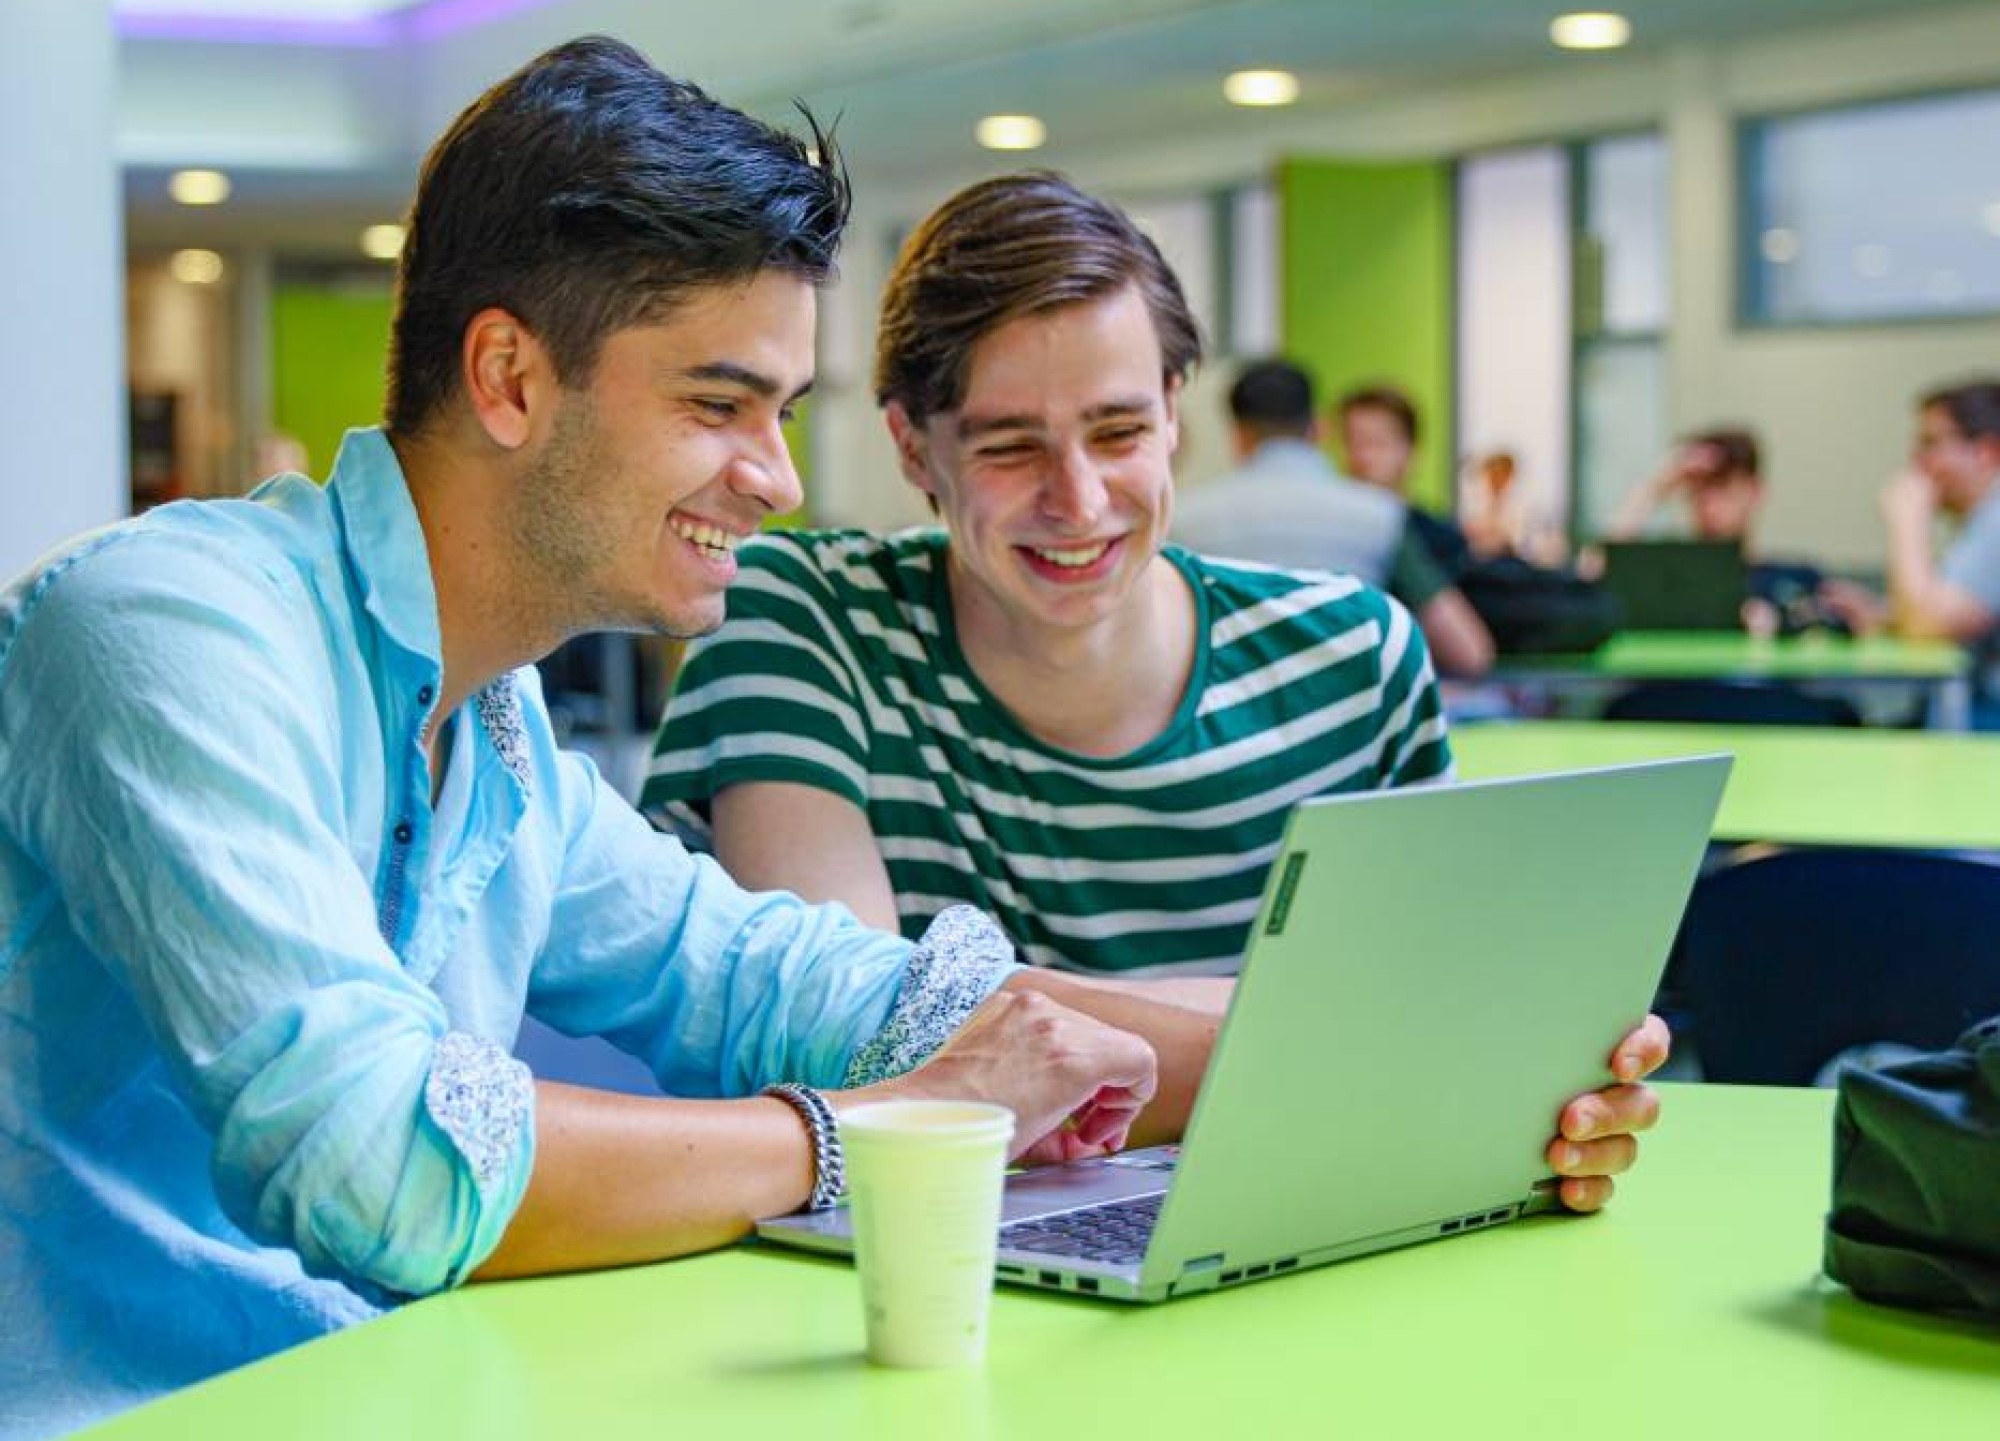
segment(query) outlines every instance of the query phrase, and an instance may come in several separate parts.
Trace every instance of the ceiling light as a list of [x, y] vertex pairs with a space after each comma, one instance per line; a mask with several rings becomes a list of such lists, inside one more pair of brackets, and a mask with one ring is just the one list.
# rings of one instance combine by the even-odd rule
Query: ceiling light
[[1773, 264], [1787, 264], [1797, 260], [1801, 250], [1801, 243], [1797, 231], [1787, 227], [1773, 227], [1765, 230], [1760, 238], [1760, 250], [1765, 260]]
[[198, 206], [219, 204], [227, 200], [231, 192], [231, 182], [223, 172], [205, 169], [189, 169], [176, 172], [168, 180], [168, 191], [173, 200], [184, 205]]
[[1858, 246], [1854, 251], [1853, 262], [1857, 273], [1865, 278], [1878, 279], [1889, 275], [1893, 267], [1892, 253], [1887, 246], [1879, 243], [1869, 243]]
[[1297, 99], [1300, 87], [1297, 76], [1289, 71], [1270, 69], [1237, 70], [1226, 77], [1223, 88], [1225, 97], [1230, 103], [1242, 106], [1280, 106], [1292, 103]]
[[1010, 114], [998, 114], [985, 117], [978, 122], [974, 133], [978, 143], [987, 149], [1020, 151], [1040, 148], [1046, 141], [1046, 127], [1040, 119], [1032, 115]]
[[1607, 12], [1575, 12], [1556, 17], [1550, 24], [1550, 39], [1560, 48], [1590, 50], [1619, 48], [1629, 41], [1631, 30], [1630, 22], [1623, 15]]
[[364, 254], [371, 258], [379, 260], [393, 260], [398, 257], [403, 246], [405, 235], [404, 226], [392, 223], [368, 225], [361, 234], [359, 244]]
[[207, 285], [217, 283], [224, 274], [224, 261], [219, 253], [206, 249], [182, 249], [173, 253], [169, 261], [169, 272], [173, 279], [184, 284]]
[[1990, 235], [2000, 238], [2000, 201], [1995, 201], [1986, 205], [1983, 209], [1982, 218], [1984, 227]]

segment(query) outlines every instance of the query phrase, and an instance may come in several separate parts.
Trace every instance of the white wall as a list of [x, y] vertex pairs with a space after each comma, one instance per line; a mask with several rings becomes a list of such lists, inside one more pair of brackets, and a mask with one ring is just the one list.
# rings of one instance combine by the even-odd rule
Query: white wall
[[1505, 451], [1518, 462], [1516, 485], [1536, 531], [1562, 530], [1567, 520], [1570, 455], [1571, 321], [1570, 312], [1571, 256], [1568, 163], [1560, 148], [1536, 146], [1482, 154], [1461, 166], [1457, 226], [1457, 456], [1460, 460]]
[[6, 276], [8, 342], [0, 347], [0, 577], [11, 576], [63, 537], [123, 516], [128, 504], [121, 326], [122, 235], [111, 117], [115, 62], [108, 0], [10, 0], [0, 8], [0, 167], [12, 198], [33, 197], [0, 228], [0, 275]]
[[[1720, 418], [1755, 420], [1765, 437], [1772, 488], [1766, 543], [1860, 567], [1881, 563], [1875, 491], [1906, 450], [1911, 396], [1938, 378], [2000, 369], [2000, 322], [1989, 320], [1770, 332], [1737, 329], [1734, 322], [1734, 125], [1744, 115], [1961, 86], [2000, 84], [2000, 6], [1978, 4], [1719, 47], [1575, 59], [1530, 73], [1273, 121], [1255, 146], [1223, 135], [1160, 136], [1141, 150], [1050, 150], [1032, 157], [1112, 196], [1135, 200], [1266, 177], [1281, 155], [1452, 156], [1517, 143], [1656, 127], [1668, 135], [1673, 240], [1667, 410], [1669, 428], [1681, 432]], [[856, 230], [835, 304], [852, 308], [847, 328], [865, 347], [883, 272], [875, 237], [912, 219], [984, 170], [896, 177], [859, 174]], [[866, 395], [830, 397], [820, 488], [830, 509], [851, 522], [894, 513], [901, 497]]]

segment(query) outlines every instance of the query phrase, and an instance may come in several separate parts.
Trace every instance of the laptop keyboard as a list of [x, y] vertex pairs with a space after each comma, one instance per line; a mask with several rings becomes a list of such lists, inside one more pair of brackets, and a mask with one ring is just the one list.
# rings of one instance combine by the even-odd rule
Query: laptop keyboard
[[999, 1241], [1002, 1248], [1116, 1264], [1132, 1264], [1142, 1260], [1166, 1195], [1158, 1194], [1112, 1202], [1060, 1214], [1014, 1222], [1000, 1228]]

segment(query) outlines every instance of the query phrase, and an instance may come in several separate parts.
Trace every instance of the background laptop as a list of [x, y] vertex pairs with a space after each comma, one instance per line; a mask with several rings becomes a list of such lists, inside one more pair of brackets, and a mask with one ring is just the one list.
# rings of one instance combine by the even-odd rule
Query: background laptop
[[[1158, 1301], [1501, 1223], [1554, 1204], [1543, 1152], [1565, 1100], [1606, 1080], [1610, 1049], [1647, 1011], [1708, 837], [1730, 762], [1715, 756], [1540, 777], [1326, 797], [1305, 802], [1292, 815], [1184, 1144], [1020, 1173], [1007, 1181], [997, 1272], [1010, 1282], [1128, 1300]], [[845, 1208], [761, 1222], [762, 1237], [818, 1251], [852, 1252]]]
[[1741, 607], [1748, 592], [1748, 567], [1738, 541], [1641, 540], [1605, 543], [1602, 583], [1620, 602], [1623, 628], [1635, 630], [1741, 630]]

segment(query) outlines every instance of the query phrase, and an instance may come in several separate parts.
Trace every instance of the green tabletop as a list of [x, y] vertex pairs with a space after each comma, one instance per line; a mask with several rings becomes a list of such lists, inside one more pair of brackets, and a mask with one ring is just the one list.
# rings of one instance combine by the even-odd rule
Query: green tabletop
[[1946, 641], [1921, 641], [1882, 636], [1850, 640], [1815, 633], [1793, 638], [1758, 638], [1731, 632], [1639, 632], [1620, 632], [1595, 651], [1571, 655], [1501, 657], [1494, 672], [1500, 678], [1583, 676], [1623, 679], [1755, 678], [1920, 681], [1953, 681], [1968, 675], [1971, 660], [1964, 648]]
[[1991, 1434], [2000, 1401], [2000, 1331], [1869, 1307], [1816, 1279], [1827, 1182], [1829, 1094], [1809, 1091], [1673, 1085], [1641, 1166], [1602, 1217], [1539, 1219], [1148, 1309], [1002, 1289], [986, 1366], [961, 1372], [893, 1373], [865, 1365], [856, 1280], [846, 1265], [758, 1248], [606, 1274], [470, 1287], [154, 1403], [96, 1432], [108, 1438], [531, 1438], [975, 1438], [1087, 1436], [1568, 1437], [1815, 1437]]
[[1811, 844], [2000, 850], [2000, 735], [1823, 728], [1742, 727], [1604, 722], [1527, 721], [1463, 725], [1450, 736], [1463, 779], [1504, 777], [1724, 751], [1737, 758], [1712, 833], [1719, 839]]

